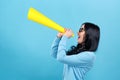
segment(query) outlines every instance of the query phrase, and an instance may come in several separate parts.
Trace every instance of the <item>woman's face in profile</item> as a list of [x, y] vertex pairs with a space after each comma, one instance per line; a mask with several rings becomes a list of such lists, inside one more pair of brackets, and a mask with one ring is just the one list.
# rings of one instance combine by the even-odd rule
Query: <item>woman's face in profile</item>
[[78, 36], [78, 42], [79, 44], [83, 42], [85, 38], [85, 32], [84, 25], [81, 25], [83, 26], [79, 29]]

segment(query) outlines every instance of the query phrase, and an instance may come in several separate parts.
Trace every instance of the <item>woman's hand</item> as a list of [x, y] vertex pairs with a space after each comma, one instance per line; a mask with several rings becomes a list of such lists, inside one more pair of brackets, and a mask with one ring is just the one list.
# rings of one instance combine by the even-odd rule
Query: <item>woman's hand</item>
[[70, 29], [66, 29], [65, 33], [64, 34], [66, 37], [71, 38], [73, 34], [72, 30]]
[[[64, 34], [64, 33], [60, 32], [58, 32], [57, 37], [61, 38]], [[65, 32], [66, 32], [67, 29], [65, 27]]]
[[64, 33], [58, 32], [57, 37], [60, 38], [62, 37]]

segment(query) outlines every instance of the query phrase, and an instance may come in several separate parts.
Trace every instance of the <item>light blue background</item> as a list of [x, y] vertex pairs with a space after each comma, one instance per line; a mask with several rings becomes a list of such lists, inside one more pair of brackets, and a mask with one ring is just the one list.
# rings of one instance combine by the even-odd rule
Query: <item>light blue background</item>
[[91, 22], [95, 23], [99, 25], [101, 29], [101, 37], [100, 41], [99, 48], [96, 54], [96, 59], [94, 67], [91, 71], [89, 71], [85, 78], [87, 79], [85, 80], [120, 80], [120, 50], [119, 52], [120, 46], [120, 13], [120, 1], [118, 0], [0, 0], [0, 80], [62, 80], [62, 74], [63, 64], [60, 63], [54, 59], [50, 56], [50, 49], [52, 42], [55, 37], [57, 33], [58, 32], [48, 28], [28, 20], [27, 19], [27, 14], [29, 7], [33, 7], [61, 25], [67, 28], [71, 28], [74, 32], [75, 33], [75, 37], [69, 40], [67, 48], [68, 48], [72, 45], [75, 45], [77, 41], [77, 32], [83, 22]]

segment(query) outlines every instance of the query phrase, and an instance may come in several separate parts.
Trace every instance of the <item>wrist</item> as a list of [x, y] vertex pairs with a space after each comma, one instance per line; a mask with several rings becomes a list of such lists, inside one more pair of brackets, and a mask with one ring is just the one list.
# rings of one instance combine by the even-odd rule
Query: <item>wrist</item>
[[67, 35], [63, 35], [64, 37], [69, 38]]
[[58, 36], [57, 34], [57, 38], [62, 38], [62, 36]]

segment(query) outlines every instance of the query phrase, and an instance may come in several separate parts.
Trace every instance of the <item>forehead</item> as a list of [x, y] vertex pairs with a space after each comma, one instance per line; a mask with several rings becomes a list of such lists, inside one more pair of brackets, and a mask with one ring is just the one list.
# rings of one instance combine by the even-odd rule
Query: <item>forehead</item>
[[80, 27], [83, 28], [84, 28], [85, 24], [84, 24]]

